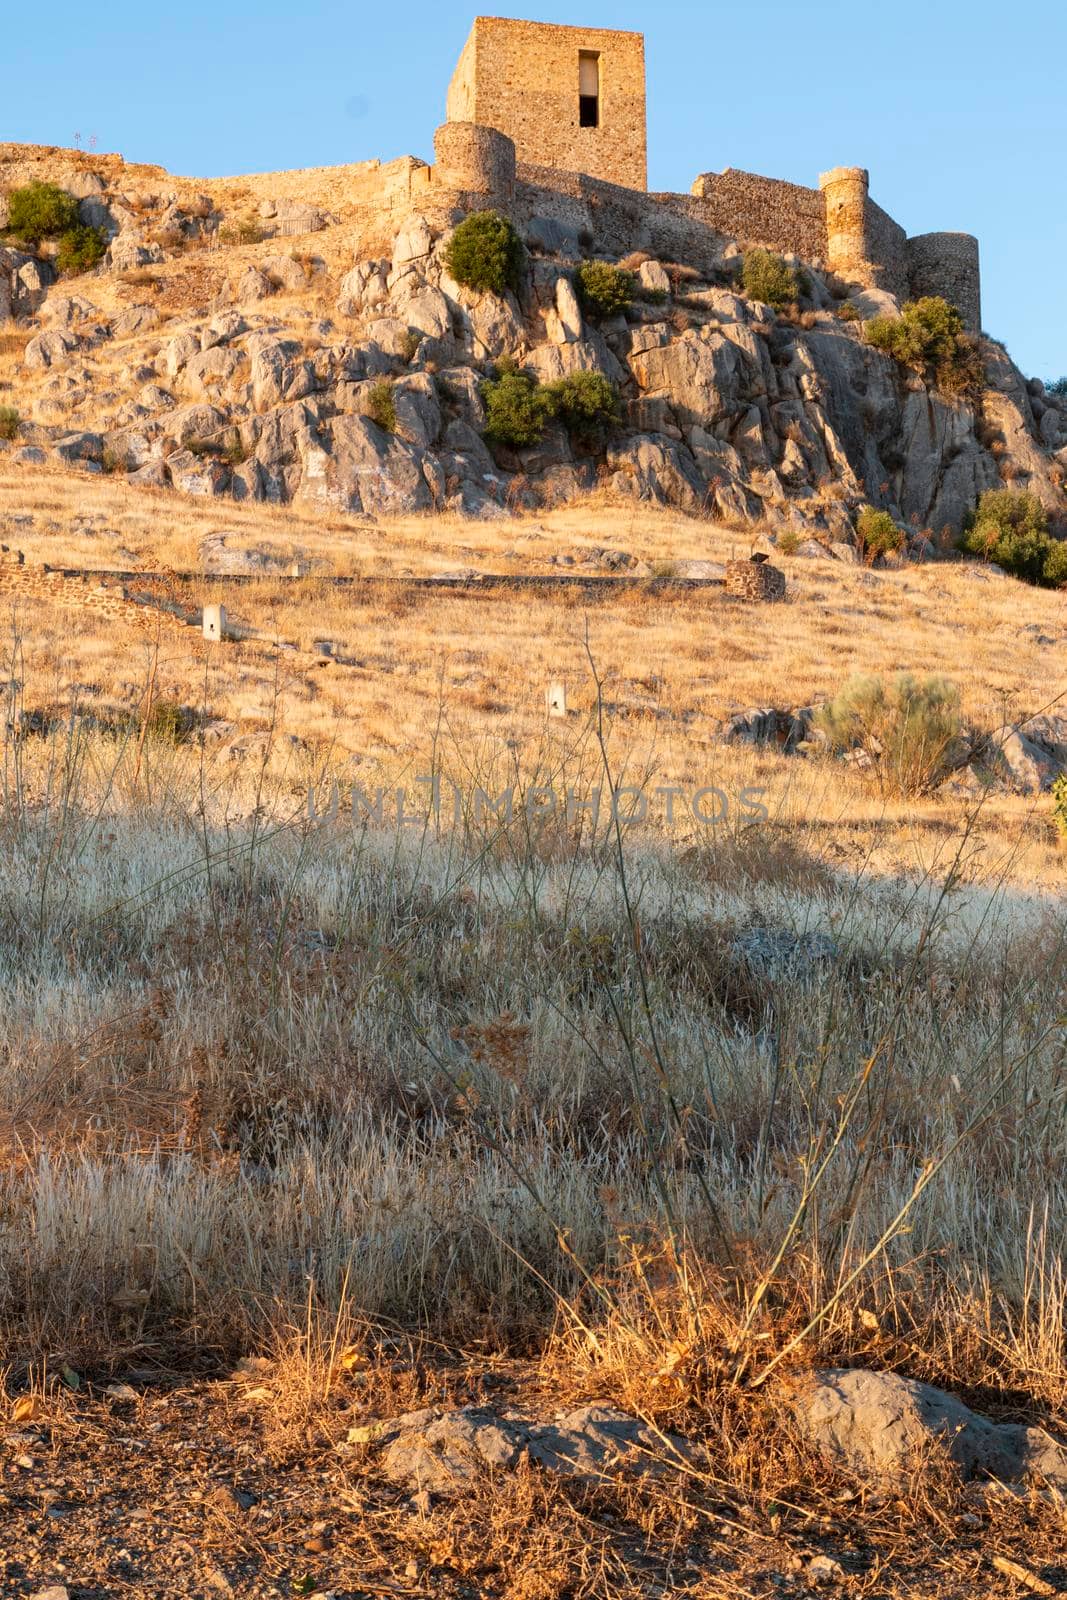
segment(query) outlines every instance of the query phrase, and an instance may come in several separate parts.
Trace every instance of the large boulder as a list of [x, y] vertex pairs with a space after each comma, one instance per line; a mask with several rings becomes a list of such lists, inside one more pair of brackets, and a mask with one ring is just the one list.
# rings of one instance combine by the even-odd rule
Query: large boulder
[[51, 295], [43, 302], [38, 314], [39, 321], [54, 329], [69, 329], [91, 318], [96, 318], [100, 315], [96, 306], [77, 294]]
[[[428, 337], [442, 339], [450, 336], [452, 328], [451, 310], [447, 299], [440, 290], [407, 278], [401, 286], [401, 292], [393, 297], [392, 306], [396, 318], [406, 325], [406, 330], [414, 330]], [[410, 292], [406, 292], [407, 283], [411, 284]]]
[[226, 419], [221, 410], [209, 404], [189, 404], [173, 409], [161, 420], [163, 436], [182, 448], [192, 440], [207, 438], [216, 434], [226, 425]]
[[758, 375], [740, 347], [718, 333], [711, 333], [704, 337], [693, 330], [688, 330], [672, 343], [630, 353], [629, 364], [638, 385], [643, 391], [659, 392], [667, 396], [683, 427], [708, 427], [720, 419], [739, 410], [753, 392], [753, 379]]
[[178, 381], [182, 392], [192, 399], [210, 399], [229, 389], [236, 375], [241, 371], [246, 359], [240, 350], [218, 345], [192, 355], [180, 373]]
[[311, 393], [315, 386], [313, 365], [302, 357], [302, 346], [295, 340], [276, 339], [264, 336], [250, 341], [252, 403], [256, 412], [265, 412], [279, 405], [297, 400]]
[[612, 485], [616, 492], [642, 499], [697, 510], [702, 506], [707, 490], [688, 451], [674, 442], [661, 436], [640, 434], [611, 443], [607, 453], [607, 464], [613, 475]]
[[910, 1470], [935, 1450], [947, 1455], [965, 1478], [990, 1477], [1011, 1483], [1035, 1477], [1067, 1490], [1067, 1451], [1040, 1428], [1011, 1424], [995, 1424], [943, 1390], [890, 1373], [852, 1369], [818, 1372], [810, 1384], [799, 1388], [792, 1402], [793, 1414], [802, 1434], [838, 1466], [873, 1479], [905, 1481]]
[[341, 281], [337, 305], [338, 310], [342, 316], [356, 316], [371, 307], [383, 304], [388, 296], [388, 263], [376, 261], [364, 261], [356, 264]]
[[1044, 741], [1037, 736], [1037, 730], [1031, 731], [1031, 724], [1024, 724], [1025, 732], [1008, 724], [991, 733], [989, 742], [994, 762], [1007, 770], [1012, 785], [1017, 791], [1028, 794], [1047, 792], [1060, 774], [1066, 769], [1061, 745], [1055, 752], [1045, 747]]
[[269, 233], [280, 236], [292, 236], [319, 231], [338, 221], [334, 215], [315, 205], [286, 198], [261, 202], [260, 212]]
[[428, 374], [419, 373], [397, 381], [391, 388], [396, 417], [396, 433], [402, 440], [427, 449], [435, 443], [441, 431], [441, 410], [433, 380]]
[[172, 486], [180, 492], [190, 495], [216, 497], [226, 492], [229, 486], [230, 476], [228, 467], [214, 455], [199, 455], [185, 449], [174, 453], [167, 458], [166, 467]]
[[392, 259], [394, 271], [415, 262], [422, 262], [429, 256], [432, 246], [433, 238], [429, 224], [422, 215], [412, 215], [403, 222], [394, 240]]
[[380, 515], [430, 509], [435, 501], [425, 454], [415, 446], [385, 431], [364, 415], [352, 415], [333, 418], [323, 429], [329, 438], [327, 480], [331, 496], [347, 510]]
[[37, 335], [26, 345], [23, 355], [23, 362], [28, 370], [48, 369], [63, 363], [78, 347], [79, 342], [76, 337], [57, 328]]

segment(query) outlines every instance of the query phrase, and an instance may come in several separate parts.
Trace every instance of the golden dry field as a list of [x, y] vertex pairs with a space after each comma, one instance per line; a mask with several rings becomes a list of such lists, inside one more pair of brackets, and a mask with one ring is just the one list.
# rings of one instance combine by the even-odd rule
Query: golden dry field
[[[943, 1386], [995, 1421], [1067, 1430], [1064, 847], [1049, 795], [951, 786], [904, 793], [883, 768], [720, 739], [733, 712], [821, 703], [855, 674], [944, 674], [958, 686], [961, 720], [980, 734], [1060, 707], [1067, 599], [952, 561], [885, 571], [785, 555], [786, 602], [762, 607], [670, 581], [688, 560], [721, 562], [769, 545], [721, 524], [591, 500], [557, 512], [480, 522], [411, 517], [390, 523], [182, 500], [108, 479], [0, 465], [0, 537], [30, 563], [164, 575], [127, 584], [144, 624], [1, 587], [7, 704], [0, 841], [0, 1309], [10, 1426], [0, 1502], [21, 1558], [8, 1565], [12, 1594], [65, 1572], [73, 1594], [635, 1596], [1058, 1594], [1067, 1578], [1063, 1491], [1036, 1475], [998, 1492], [968, 1479], [937, 1440], [886, 1488], [826, 1460], [799, 1426], [796, 1396], [825, 1368], [871, 1368]], [[387, 1470], [390, 1419], [422, 1407], [542, 1417], [592, 1402], [608, 1403], [695, 1452], [666, 1476], [561, 1477], [530, 1464], [488, 1470], [460, 1495], [405, 1489]], [[241, 638], [213, 644], [151, 620], [221, 600]], [[555, 588], [418, 586], [412, 579], [461, 570], [568, 579]], [[585, 556], [608, 549], [636, 556], [654, 577], [613, 589]], [[216, 536], [264, 569], [241, 584], [202, 573]], [[656, 798], [638, 825], [591, 801], [622, 783]], [[716, 824], [695, 815], [689, 797], [714, 786], [727, 801]], [[566, 683], [569, 715], [545, 716], [550, 681]], [[741, 806], [741, 791], [759, 790], [762, 821]], [[446, 801], [426, 810], [431, 775]]]

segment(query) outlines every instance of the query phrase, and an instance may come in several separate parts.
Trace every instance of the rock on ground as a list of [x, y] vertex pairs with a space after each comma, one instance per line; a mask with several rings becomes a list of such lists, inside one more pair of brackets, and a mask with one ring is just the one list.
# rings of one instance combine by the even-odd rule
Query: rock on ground
[[796, 1393], [793, 1413], [802, 1433], [838, 1465], [870, 1478], [899, 1479], [934, 1446], [944, 1450], [966, 1478], [990, 1477], [1011, 1483], [1037, 1477], [1067, 1491], [1067, 1450], [1040, 1428], [1013, 1424], [997, 1424], [975, 1412], [944, 1390], [891, 1373], [854, 1369], [817, 1372], [813, 1385]]
[[684, 1440], [657, 1431], [639, 1419], [604, 1404], [591, 1404], [561, 1415], [551, 1422], [538, 1423], [475, 1406], [445, 1412], [429, 1409], [406, 1414], [384, 1428], [381, 1435], [386, 1445], [381, 1464], [388, 1478], [418, 1490], [446, 1494], [469, 1489], [486, 1469], [510, 1470], [526, 1459], [556, 1473], [593, 1478], [624, 1467], [645, 1474], [685, 1466], [696, 1454]]

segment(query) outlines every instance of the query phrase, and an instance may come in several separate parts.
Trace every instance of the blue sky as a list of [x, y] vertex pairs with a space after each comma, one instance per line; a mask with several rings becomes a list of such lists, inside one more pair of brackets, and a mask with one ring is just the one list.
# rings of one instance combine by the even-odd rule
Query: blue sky
[[[873, 196], [912, 233], [948, 228], [975, 232], [982, 244], [985, 329], [1002, 339], [1027, 373], [1047, 377], [1067, 373], [1064, 264], [1067, 259], [1067, 9], [1061, 0], [1031, 0], [1016, 10], [978, 0], [900, 0], [890, 9], [822, 1], [710, 6], [663, 0], [644, 5], [596, 0], [493, 7], [486, 12], [644, 30], [648, 65], [650, 187], [687, 190], [696, 173], [733, 166], [809, 184], [835, 164], [869, 167]], [[11, 6], [4, 21], [0, 139], [70, 145], [76, 133], [132, 160], [158, 161], [175, 173], [209, 176], [412, 154], [431, 159], [433, 129], [443, 119], [446, 84], [477, 7], [403, 0], [403, 4], [282, 0], [155, 7], [115, 0], [105, 7], [54, 0], [43, 13], [28, 5]]]

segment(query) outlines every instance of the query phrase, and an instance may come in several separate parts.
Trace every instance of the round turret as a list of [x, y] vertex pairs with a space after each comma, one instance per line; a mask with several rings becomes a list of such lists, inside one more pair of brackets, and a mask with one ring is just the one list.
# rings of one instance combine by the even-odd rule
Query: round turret
[[468, 122], [447, 122], [437, 128], [434, 138], [434, 183], [446, 188], [476, 194], [482, 194], [500, 201], [511, 201], [514, 192], [516, 161], [515, 145], [511, 139], [496, 129]]
[[959, 310], [968, 333], [979, 333], [981, 320], [979, 246], [976, 238], [965, 233], [939, 232], [908, 238], [907, 255], [910, 293], [912, 297], [941, 296]]
[[839, 167], [820, 175], [819, 186], [824, 198], [826, 217], [827, 249], [827, 263], [831, 270], [845, 275], [863, 266], [868, 261], [867, 230], [869, 175], [865, 168]]

